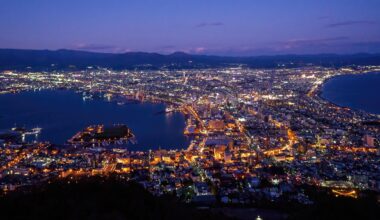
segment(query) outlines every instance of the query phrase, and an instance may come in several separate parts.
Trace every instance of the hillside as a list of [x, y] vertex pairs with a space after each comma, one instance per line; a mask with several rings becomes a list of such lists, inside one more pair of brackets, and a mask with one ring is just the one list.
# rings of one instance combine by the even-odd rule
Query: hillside
[[[79, 219], [83, 220], [88, 219], [184, 219], [226, 219], [222, 216], [200, 211], [194, 208], [180, 204], [174, 197], [156, 198], [139, 185], [135, 183], [125, 183], [115, 178], [109, 178], [93, 177], [77, 180], [72, 180], [68, 179], [55, 182], [43, 187], [37, 187], [24, 192], [12, 193], [4, 197], [0, 197], [0, 219]], [[68, 185], [67, 181], [71, 181]]]
[[0, 49], [0, 70], [53, 70], [84, 69], [89, 66], [93, 66], [116, 69], [157, 69], [161, 68], [176, 69], [201, 68], [234, 66], [243, 65], [255, 68], [270, 68], [282, 66], [291, 67], [296, 67], [308, 65], [334, 66], [336, 67], [348, 65], [380, 65], [380, 54], [363, 54], [341, 55], [331, 54], [309, 55], [289, 55], [267, 56], [243, 57], [227, 57], [217, 56], [195, 55], [188, 54], [181, 52], [165, 55], [155, 53], [131, 52], [119, 54], [105, 53], [99, 53], [69, 50], [58, 50], [54, 51], [48, 50], [29, 50], [7, 49]]

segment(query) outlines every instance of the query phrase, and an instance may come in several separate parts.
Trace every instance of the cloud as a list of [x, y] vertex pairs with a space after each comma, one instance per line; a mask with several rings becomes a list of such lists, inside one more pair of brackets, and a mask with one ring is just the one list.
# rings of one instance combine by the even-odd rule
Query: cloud
[[341, 22], [331, 23], [325, 26], [327, 28], [334, 28], [346, 26], [361, 25], [373, 25], [378, 24], [378, 22], [370, 20], [351, 20], [349, 21], [345, 21]]
[[356, 42], [352, 42], [349, 46], [355, 50], [362, 52], [373, 53], [379, 53], [380, 51], [380, 40], [373, 40], [375, 41], [370, 41]]
[[[260, 44], [255, 43], [242, 45], [236, 45], [232, 47], [227, 48], [223, 46], [219, 46], [219, 48], [208, 48], [201, 52], [203, 54], [215, 54], [229, 56], [242, 56], [265, 55], [295, 54], [307, 54], [330, 53], [338, 53], [342, 52], [347, 53], [353, 53], [348, 50], [353, 48], [352, 44], [349, 37], [345, 36], [335, 36], [337, 37], [316, 38], [294, 39], [283, 41], [268, 42]], [[361, 51], [367, 52], [364, 45], [357, 45], [354, 52]]]
[[120, 53], [129, 52], [130, 50], [113, 45], [101, 44], [92, 44], [80, 43], [70, 47], [71, 49], [88, 51], [99, 52], [105, 52], [116, 53]]
[[191, 54], [202, 54], [208, 50], [207, 48], [199, 45], [193, 46], [184, 47], [182, 46], [169, 45], [165, 45], [160, 47], [155, 51], [165, 54], [170, 54], [176, 52], [183, 52]]
[[343, 44], [347, 43], [350, 38], [346, 36], [338, 36], [336, 37], [317, 38], [303, 39], [293, 39], [285, 41], [275, 42], [268, 44], [266, 48], [262, 48], [260, 52], [268, 51], [266, 52], [276, 54], [289, 53], [316, 53], [333, 52], [337, 45]]
[[208, 45], [207, 47], [203, 47], [203, 45], [194, 45], [194, 47], [176, 47], [174, 51], [181, 51], [192, 54], [229, 56], [249, 56], [272, 55], [301, 54], [318, 54], [329, 53], [336, 54], [334, 53], [342, 54], [365, 53], [380, 53], [380, 39], [374, 39], [367, 41], [359, 41], [346, 36], [330, 36], [332, 37], [313, 38], [293, 39], [281, 41], [272, 41], [263, 43], [257, 43], [254, 41], [244, 44], [226, 45], [222, 44]]
[[194, 52], [199, 53], [201, 53], [205, 51], [207, 49], [203, 47], [196, 47], [198, 48], [194, 48]]
[[75, 49], [90, 50], [104, 50], [113, 49], [116, 47], [112, 45], [98, 44], [87, 44], [81, 43], [74, 46]]
[[349, 37], [343, 36], [339, 36], [337, 37], [322, 38], [310, 39], [295, 39], [282, 42], [279, 42], [279, 45], [281, 45], [285, 47], [286, 48], [290, 48], [302, 46], [317, 46], [329, 44], [333, 42], [349, 40]]
[[225, 24], [221, 22], [203, 22], [198, 24], [194, 27], [199, 28], [207, 27], [218, 26], [222, 26]]
[[374, 39], [370, 41], [357, 41], [345, 36], [336, 36], [338, 37], [333, 37], [309, 39], [295, 39], [284, 41], [280, 41], [268, 42], [260, 44], [253, 42], [247, 44], [235, 45], [215, 45], [207, 47], [200, 46], [188, 47], [176, 47], [163, 50], [157, 51], [164, 54], [168, 54], [179, 51], [191, 54], [208, 55], [231, 56], [249, 56], [272, 55], [303, 54], [318, 54], [329, 53], [336, 54], [334, 53], [342, 54], [365, 53], [380, 53], [380, 39]]
[[195, 54], [202, 54], [208, 51], [208, 49], [204, 47], [200, 46], [196, 46], [198, 47], [193, 47], [183, 48], [176, 51], [181, 51], [186, 53]]

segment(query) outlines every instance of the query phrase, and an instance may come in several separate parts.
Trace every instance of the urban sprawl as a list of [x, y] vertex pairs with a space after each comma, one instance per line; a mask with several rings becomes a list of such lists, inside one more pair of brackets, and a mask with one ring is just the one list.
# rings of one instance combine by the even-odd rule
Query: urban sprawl
[[[180, 111], [187, 117], [184, 133], [191, 141], [185, 149], [137, 151], [130, 151], [122, 145], [134, 136], [123, 124], [124, 133], [107, 127], [120, 135], [101, 134], [106, 130], [102, 125], [95, 125], [80, 131], [63, 146], [41, 141], [24, 141], [24, 135], [37, 134], [41, 130], [16, 128], [0, 132], [0, 190], [5, 193], [63, 178], [69, 183], [78, 177], [115, 175], [128, 181], [132, 180], [139, 183], [155, 195], [174, 194], [186, 202], [238, 204], [251, 204], [262, 200], [271, 201], [289, 201], [308, 205], [313, 203], [301, 186], [311, 186], [325, 190], [335, 196], [358, 198], [363, 191], [380, 192], [380, 125], [380, 116], [335, 105], [320, 97], [321, 87], [325, 81], [338, 75], [380, 71], [379, 66], [353, 66], [341, 68], [308, 66], [300, 68], [251, 69], [243, 67], [181, 70], [134, 70], [116, 71], [102, 68], [90, 67], [82, 71], [52, 71], [46, 72], [24, 71], [4, 71], [0, 73], [0, 94], [52, 89], [66, 89], [78, 92], [84, 100], [100, 98], [122, 105], [130, 101], [155, 102], [166, 103], [168, 115], [172, 111]], [[102, 139], [90, 138], [96, 136]]]

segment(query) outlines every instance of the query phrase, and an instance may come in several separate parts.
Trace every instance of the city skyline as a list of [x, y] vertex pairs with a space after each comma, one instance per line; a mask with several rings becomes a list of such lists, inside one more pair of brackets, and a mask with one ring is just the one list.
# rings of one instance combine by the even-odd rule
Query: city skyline
[[206, 2], [198, 1], [185, 2], [171, 1], [106, 1], [85, 1], [77, 2], [72, 0], [54, 3], [43, 0], [31, 1], [5, 1], [0, 9], [0, 29], [4, 31], [0, 35], [0, 48], [31, 49], [70, 49], [96, 52], [119, 53], [139, 51], [168, 54], [177, 51], [181, 51], [194, 54], [244, 56], [288, 54], [348, 53], [380, 53], [380, 15], [376, 12], [380, 5], [378, 1], [369, 0], [365, 2], [351, 1], [322, 1], [314, 2], [294, 1], [288, 2], [272, 0], [263, 2], [255, 1], [210, 1]]

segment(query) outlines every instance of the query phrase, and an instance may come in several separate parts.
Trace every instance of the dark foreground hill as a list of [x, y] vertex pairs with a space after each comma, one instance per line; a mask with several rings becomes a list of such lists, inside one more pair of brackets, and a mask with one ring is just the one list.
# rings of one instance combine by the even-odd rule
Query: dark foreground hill
[[53, 70], [84, 69], [89, 66], [93, 66], [116, 69], [157, 69], [161, 68], [174, 69], [204, 68], [209, 67], [221, 67], [243, 65], [255, 68], [270, 68], [286, 66], [287, 67], [298, 67], [312, 64], [315, 65], [336, 67], [350, 65], [380, 65], [380, 54], [362, 54], [342, 55], [330, 54], [308, 55], [289, 55], [267, 56], [241, 57], [212, 56], [200, 55], [194, 55], [178, 52], [172, 54], [166, 55], [155, 53], [131, 52], [118, 54], [106, 53], [99, 53], [69, 50], [58, 50], [54, 51], [48, 50], [29, 50], [7, 49], [0, 49], [0, 70]]
[[48, 184], [14, 192], [0, 198], [0, 219], [40, 219], [68, 220], [107, 219], [123, 219], [186, 220], [194, 219], [201, 220], [205, 219], [216, 220], [232, 219], [246, 219], [253, 220], [259, 215], [266, 219], [326, 219], [380, 219], [380, 209], [377, 194], [372, 192], [366, 192], [367, 196], [357, 199], [338, 197], [332, 196], [320, 190], [310, 187], [305, 188], [307, 194], [311, 197], [315, 204], [306, 206], [285, 201], [271, 202], [258, 202], [257, 207], [223, 206], [201, 210], [187, 204], [181, 203], [173, 196], [155, 197], [138, 184], [131, 182], [126, 183], [123, 179], [112, 177], [107, 178], [101, 177], [93, 177], [76, 180], [67, 179]]
[[67, 180], [50, 184], [45, 187], [40, 187], [37, 189], [32, 189], [31, 192], [13, 193], [0, 199], [0, 219], [52, 219], [56, 220], [61, 219], [121, 219], [178, 219], [182, 220], [193, 219], [227, 219], [220, 215], [202, 211], [196, 209], [179, 203], [173, 198], [169, 197], [163, 198], [156, 198], [139, 185], [135, 183], [123, 183], [115, 179], [95, 178], [83, 179], [76, 183], [72, 181], [68, 185]]

